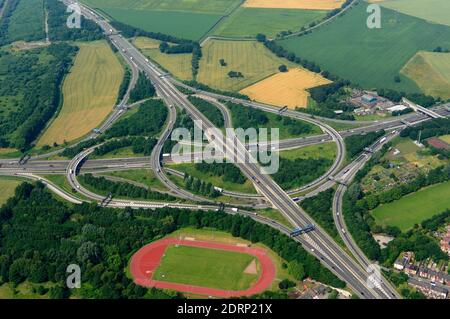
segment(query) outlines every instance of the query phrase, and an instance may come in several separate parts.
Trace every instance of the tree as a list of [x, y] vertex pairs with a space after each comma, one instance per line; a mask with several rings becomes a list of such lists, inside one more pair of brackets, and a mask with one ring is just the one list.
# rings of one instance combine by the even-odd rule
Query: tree
[[100, 253], [97, 244], [88, 241], [81, 244], [77, 251], [77, 257], [80, 262], [88, 262], [97, 263], [100, 257]]
[[280, 65], [279, 67], [279, 71], [282, 72], [287, 72], [288, 70], [287, 66], [283, 64], [284, 65]]
[[279, 285], [278, 285], [280, 289], [288, 289], [296, 286], [296, 283], [288, 279], [283, 279], [285, 280], [280, 281]]
[[292, 261], [288, 263], [288, 270], [291, 275], [296, 279], [299, 280], [303, 280], [305, 276], [305, 273], [303, 265], [298, 263], [297, 261]]

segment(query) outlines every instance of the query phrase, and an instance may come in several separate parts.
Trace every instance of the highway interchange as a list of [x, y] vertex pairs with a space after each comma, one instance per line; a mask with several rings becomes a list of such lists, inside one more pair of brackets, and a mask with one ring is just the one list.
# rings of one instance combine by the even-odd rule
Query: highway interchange
[[[287, 192], [274, 182], [269, 175], [263, 173], [258, 165], [248, 161], [250, 154], [247, 148], [234, 136], [227, 136], [225, 140], [215, 138], [215, 127], [180, 91], [177, 86], [186, 86], [165, 73], [150, 61], [126, 39], [116, 32], [108, 22], [89, 8], [82, 6], [82, 14], [99, 25], [132, 68], [133, 74], [128, 92], [115, 110], [99, 129], [101, 133], [108, 129], [124, 112], [129, 93], [136, 80], [138, 71], [144, 72], [154, 85], [160, 98], [164, 100], [169, 110], [169, 119], [150, 157], [134, 158], [86, 160], [98, 145], [84, 150], [69, 161], [60, 160], [54, 161], [42, 160], [50, 154], [33, 157], [23, 165], [19, 165], [17, 160], [0, 160], [0, 174], [16, 175], [35, 180], [39, 180], [60, 196], [74, 203], [82, 203], [82, 199], [58, 187], [37, 174], [66, 174], [70, 186], [84, 197], [95, 202], [104, 203], [105, 197], [94, 193], [84, 188], [77, 180], [78, 171], [95, 172], [136, 168], [151, 168], [156, 176], [173, 195], [186, 200], [186, 203], [164, 203], [113, 199], [109, 199], [107, 206], [120, 208], [129, 207], [149, 208], [170, 207], [205, 210], [218, 210], [217, 203], [180, 188], [167, 177], [163, 162], [171, 160], [162, 157], [162, 148], [174, 128], [177, 115], [177, 108], [184, 109], [193, 120], [200, 120], [206, 137], [229, 157], [231, 155], [238, 160], [236, 165], [254, 184], [259, 193], [253, 197], [279, 210], [295, 228], [315, 223], [291, 196], [300, 191], [305, 194], [295, 200], [313, 196], [326, 189], [338, 185], [333, 202], [333, 216], [340, 235], [354, 258], [346, 252], [316, 223], [316, 230], [295, 238], [302, 246], [319, 259], [321, 263], [346, 282], [350, 289], [361, 298], [400, 298], [394, 287], [382, 277], [379, 284], [369, 285], [370, 274], [367, 268], [371, 263], [358, 247], [346, 229], [342, 214], [342, 198], [348, 185], [356, 173], [370, 158], [373, 152], [365, 152], [352, 162], [344, 166], [345, 158], [345, 150], [344, 137], [384, 129], [388, 133], [384, 138], [377, 141], [371, 148], [375, 151], [379, 149], [407, 125], [413, 125], [431, 118], [423, 113], [416, 113], [386, 121], [374, 121], [363, 127], [354, 128], [338, 132], [321, 118], [286, 109], [281, 115], [309, 122], [320, 127], [324, 133], [316, 136], [280, 141], [279, 150], [288, 149], [332, 141], [337, 144], [337, 158], [327, 173], [311, 183], [301, 188]], [[231, 118], [226, 108], [219, 101], [230, 101], [268, 112], [280, 114], [280, 108], [190, 88], [198, 95], [209, 100], [219, 108], [224, 116], [226, 127], [232, 128]], [[291, 229], [244, 208], [238, 212], [288, 234]], [[433, 109], [439, 116], [450, 116], [448, 105]], [[225, 207], [227, 213], [237, 214], [236, 209]], [[245, 194], [234, 194], [230, 192], [225, 195], [238, 197]], [[97, 134], [92, 134], [87, 138], [95, 138]], [[189, 204], [196, 201], [200, 204]]]

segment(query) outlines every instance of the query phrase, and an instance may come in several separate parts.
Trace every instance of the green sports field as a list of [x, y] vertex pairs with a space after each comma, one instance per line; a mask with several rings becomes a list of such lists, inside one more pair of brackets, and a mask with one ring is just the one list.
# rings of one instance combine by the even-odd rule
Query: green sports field
[[290, 31], [294, 32], [300, 30], [300, 27], [307, 26], [312, 22], [321, 19], [326, 13], [326, 11], [314, 10], [280, 9], [245, 8], [241, 7], [228, 17], [215, 28], [212, 34], [221, 36], [232, 37], [255, 37], [259, 32], [271, 38], [276, 36], [279, 32], [286, 31]]
[[447, 182], [431, 186], [409, 195], [405, 196], [399, 200], [377, 207], [372, 213], [377, 223], [384, 226], [388, 225], [392, 226], [396, 226], [403, 231], [405, 231], [424, 220], [444, 211], [450, 207], [450, 181]]
[[247, 254], [228, 251], [185, 246], [169, 246], [161, 260], [161, 264], [157, 269], [154, 275], [153, 279], [158, 280], [220, 289], [231, 290], [243, 290], [249, 288], [259, 277], [258, 273], [254, 274], [244, 273], [247, 266], [254, 260], [256, 260], [254, 256]]
[[[390, 10], [383, 7], [381, 12], [382, 16], [382, 27], [378, 29], [369, 29], [366, 25], [367, 15], [366, 10], [367, 6], [362, 3], [358, 5], [343, 16], [307, 35], [283, 40], [276, 42], [288, 50], [294, 52], [300, 57], [315, 62], [323, 69], [367, 88], [388, 88], [410, 92], [419, 91], [418, 86], [411, 80], [399, 73], [404, 66], [419, 50], [432, 51], [438, 46], [450, 48], [450, 27], [436, 24], [432, 24], [420, 19]], [[401, 82], [397, 84], [393, 79], [400, 74]]]

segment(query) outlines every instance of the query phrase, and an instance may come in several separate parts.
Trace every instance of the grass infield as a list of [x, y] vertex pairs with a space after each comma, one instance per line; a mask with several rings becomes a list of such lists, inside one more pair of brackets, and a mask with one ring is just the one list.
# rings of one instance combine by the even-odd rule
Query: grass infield
[[[249, 288], [258, 278], [259, 271], [254, 274], [245, 273], [245, 269], [254, 261], [258, 260], [254, 256], [247, 254], [229, 251], [186, 246], [169, 246], [161, 260], [161, 264], [157, 269], [154, 275], [153, 279], [162, 281], [166, 281], [198, 286], [230, 290], [243, 290]], [[257, 271], [260, 266], [257, 261]]]

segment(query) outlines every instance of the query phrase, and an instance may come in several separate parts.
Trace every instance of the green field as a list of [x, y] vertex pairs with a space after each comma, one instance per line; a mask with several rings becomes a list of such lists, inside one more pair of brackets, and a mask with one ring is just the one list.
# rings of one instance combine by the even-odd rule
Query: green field
[[212, 28], [220, 19], [224, 15], [228, 13], [241, 2], [238, 0], [221, 0], [217, 1], [203, 0], [170, 0], [166, 1], [154, 0], [136, 0], [131, 2], [124, 0], [85, 0], [84, 2], [93, 7], [99, 9], [117, 21], [137, 27], [147, 31], [160, 32], [191, 40], [198, 40]]
[[178, 0], [130, 0], [81, 0], [91, 6], [97, 7], [126, 8], [141, 10], [163, 10], [184, 11], [193, 12], [216, 13], [224, 14], [230, 11], [235, 6], [242, 2], [238, 0]]
[[168, 167], [188, 174], [203, 181], [212, 183], [214, 186], [230, 191], [238, 192], [243, 193], [256, 193], [252, 183], [247, 179], [245, 183], [241, 184], [225, 181], [222, 176], [218, 176], [208, 172], [203, 172], [196, 169], [194, 163], [184, 163], [182, 164], [175, 164], [168, 166]]
[[17, 186], [21, 184], [21, 181], [12, 177], [0, 176], [0, 206], [4, 204], [8, 199], [14, 195], [15, 190]]
[[320, 158], [335, 159], [336, 155], [337, 148], [334, 142], [325, 143], [303, 147], [297, 149], [282, 151], [280, 153], [280, 157], [292, 160], [299, 158]]
[[300, 30], [300, 28], [320, 19], [326, 14], [326, 11], [310, 10], [281, 9], [242, 8], [237, 10], [217, 26], [212, 33], [214, 35], [230, 37], [255, 37], [259, 32], [271, 38], [275, 37], [279, 33], [283, 31], [290, 31], [294, 32]]
[[45, 38], [44, 19], [43, 0], [21, 0], [12, 14], [9, 20], [7, 36], [8, 36], [8, 42], [12, 42], [20, 40], [29, 41], [41, 40]]
[[426, 94], [446, 99], [450, 99], [450, 53], [423, 52], [421, 51], [416, 54], [404, 67], [401, 72], [417, 83], [417, 84]]
[[[382, 27], [378, 29], [370, 29], [365, 26], [368, 15], [366, 11], [367, 5], [359, 4], [343, 16], [307, 35], [279, 41], [276, 42], [301, 57], [316, 63], [323, 69], [367, 88], [389, 88], [409, 92], [420, 91], [415, 83], [400, 73], [404, 65], [420, 50], [431, 51], [438, 47], [450, 47], [450, 27], [429, 23], [423, 20], [393, 11], [382, 7]], [[394, 78], [400, 74], [401, 83], [395, 83]]]
[[450, 181], [447, 182], [431, 186], [409, 195], [405, 196], [401, 199], [388, 204], [381, 205], [375, 209], [372, 213], [377, 223], [384, 226], [396, 226], [403, 231], [405, 231], [424, 220], [429, 218], [450, 208]]
[[101, 175], [106, 175], [125, 179], [129, 180], [143, 184], [152, 189], [166, 191], [167, 189], [156, 177], [153, 171], [148, 169], [135, 169], [131, 170], [122, 170], [106, 173]]
[[258, 278], [259, 274], [248, 274], [244, 272], [246, 268], [255, 258], [254, 256], [242, 253], [228, 251], [185, 246], [169, 246], [161, 260], [161, 264], [157, 269], [153, 278], [158, 280], [220, 289], [231, 290], [243, 290], [249, 288]]
[[446, 25], [450, 25], [450, 1], [446, 0], [385, 0], [380, 3], [381, 5], [391, 9], [397, 10], [403, 13], [421, 18], [429, 21]]
[[[289, 64], [286, 60], [279, 58], [272, 53], [261, 43], [254, 41], [237, 41], [215, 40], [208, 40], [202, 48], [203, 57], [200, 61], [200, 67], [197, 79], [199, 82], [214, 88], [226, 91], [238, 91], [269, 76], [279, 72], [278, 67], [283, 64]], [[231, 71], [241, 72], [244, 77], [236, 78], [230, 78], [227, 73]], [[221, 66], [220, 59], [225, 59], [226, 66]]]

